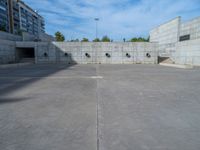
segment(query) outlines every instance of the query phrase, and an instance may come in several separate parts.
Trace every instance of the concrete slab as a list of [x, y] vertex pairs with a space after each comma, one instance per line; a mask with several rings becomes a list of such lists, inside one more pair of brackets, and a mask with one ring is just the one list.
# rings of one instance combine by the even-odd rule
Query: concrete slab
[[0, 149], [7, 150], [67, 150], [129, 150], [135, 149], [140, 150], [189, 150], [195, 150], [200, 149], [200, 102], [199, 98], [200, 84], [200, 68], [196, 68], [188, 70], [182, 70], [174, 68], [163, 67], [158, 65], [76, 65], [72, 66], [60, 65], [30, 65], [16, 68], [8, 68], [0, 69]]
[[101, 76], [105, 77], [99, 81], [99, 91], [98, 89], [99, 97], [99, 127], [100, 149], [103, 150], [130, 150], [134, 149], [141, 150], [153, 150], [157, 149], [162, 150], [180, 150], [178, 149], [185, 150], [190, 149], [194, 150], [200, 148], [200, 126], [200, 118], [198, 114], [200, 113], [199, 92], [200, 88], [199, 83], [200, 79], [197, 74], [200, 70], [182, 70], [171, 68], [163, 68], [160, 66], [146, 66], [142, 65], [128, 66], [120, 66], [101, 66], [99, 71]]
[[[88, 67], [84, 67], [84, 71], [81, 71], [82, 69], [65, 66], [55, 66], [51, 67], [47, 66], [31, 66], [11, 70], [9, 69], [0, 70], [0, 85], [1, 83], [0, 92], [0, 149], [9, 150], [13, 149], [18, 150], [64, 150], [68, 149], [73, 150], [93, 150], [97, 148], [96, 143], [96, 89], [96, 81], [86, 78], [77, 78], [87, 76], [87, 74], [93, 75], [95, 68]], [[72, 78], [64, 79], [65, 73]]]

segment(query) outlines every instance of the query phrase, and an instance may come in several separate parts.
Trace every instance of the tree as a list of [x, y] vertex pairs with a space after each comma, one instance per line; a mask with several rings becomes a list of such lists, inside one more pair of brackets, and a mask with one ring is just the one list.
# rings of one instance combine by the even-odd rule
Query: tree
[[84, 38], [80, 41], [83, 42], [88, 42], [90, 41], [86, 38]]
[[75, 42], [79, 42], [79, 39], [76, 39]]
[[101, 41], [104, 42], [110, 42], [111, 41], [109, 37], [108, 36], [104, 36]]
[[97, 38], [92, 41], [94, 42], [100, 42], [100, 40], [101, 39]]
[[148, 43], [150, 40], [150, 36], [148, 36], [147, 41]]
[[140, 37], [138, 38], [134, 37], [136, 38], [133, 38], [129, 41], [132, 42], [148, 42], [148, 39]]
[[58, 31], [55, 33], [56, 41], [62, 42], [65, 41], [65, 37], [64, 36], [61, 32]]

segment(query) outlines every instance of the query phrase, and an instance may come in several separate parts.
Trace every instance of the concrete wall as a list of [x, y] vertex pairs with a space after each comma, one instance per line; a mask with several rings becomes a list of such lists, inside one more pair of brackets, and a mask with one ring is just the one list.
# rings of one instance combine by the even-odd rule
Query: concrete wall
[[189, 35], [190, 35], [190, 39], [192, 40], [200, 38], [200, 17], [199, 17], [197, 18], [196, 18], [187, 22], [181, 24], [180, 36]]
[[180, 23], [181, 20], [180, 17], [178, 17], [164, 24], [157, 27], [150, 31], [150, 42], [158, 42], [159, 46], [159, 55], [162, 56], [166, 56], [174, 58], [175, 52], [175, 46], [178, 41], [179, 41]]
[[23, 41], [35, 41], [36, 38], [35, 35], [32, 35], [27, 32], [22, 32], [22, 35]]
[[[38, 63], [75, 63], [82, 64], [97, 63], [120, 64], [130, 64], [139, 63], [156, 64], [157, 62], [157, 44], [155, 43], [146, 43], [148, 42], [142, 43], [104, 43], [82, 42], [34, 42], [17, 42], [15, 46], [20, 48], [25, 47], [34, 47], [35, 49], [36, 61]], [[110, 57], [106, 57], [106, 53], [110, 55]], [[146, 57], [147, 53], [151, 56], [150, 57]], [[86, 52], [90, 56], [86, 57]]]
[[37, 40], [39, 41], [48, 42], [55, 41], [55, 38], [52, 36], [45, 33], [40, 33], [37, 38], [36, 36], [30, 34], [27, 32], [22, 32], [22, 36], [11, 34], [7, 32], [4, 32], [0, 31], [0, 40], [4, 40], [15, 41], [33, 41]]
[[17, 41], [22, 41], [22, 37], [17, 35], [15, 35], [5, 32], [0, 31], [0, 39], [3, 40]]
[[27, 32], [24, 32], [22, 33], [23, 41], [37, 41], [48, 42], [55, 41], [55, 38], [52, 36], [45, 33], [39, 33], [38, 36], [32, 35], [31, 34]]
[[[72, 63], [87, 64], [91, 63], [122, 64], [131, 64], [140, 63], [153, 64], [157, 64], [158, 49], [158, 45], [155, 43], [106, 43], [72, 42], [16, 42], [16, 47], [27, 47], [27, 48], [31, 47], [35, 48], [36, 62], [39, 63]], [[175, 63], [180, 64], [185, 64], [200, 65], [200, 39], [196, 39], [198, 40], [194, 40], [179, 42], [175, 45], [175, 52], [174, 57]], [[149, 59], [146, 55], [148, 53], [152, 56]], [[107, 52], [111, 57], [105, 57]], [[89, 54], [90, 58], [86, 56], [86, 53]], [[126, 53], [130, 55], [130, 57], [127, 57]], [[45, 56], [44, 54], [48, 54]]]
[[39, 40], [46, 42], [56, 41], [54, 40], [56, 39], [52, 36], [45, 33], [41, 33], [43, 32], [40, 33], [38, 39], [39, 37]]
[[15, 62], [15, 43], [14, 41], [2, 40], [0, 38], [0, 64], [4, 64], [13, 63]]
[[176, 45], [176, 52], [175, 63], [180, 64], [188, 64], [200, 66], [200, 39], [195, 39], [197, 40], [192, 40], [180, 42], [179, 41]]
[[168, 22], [157, 27], [150, 31], [150, 42], [158, 42], [159, 56], [168, 57], [175, 61], [175, 60], [177, 56], [176, 49], [177, 51], [176, 45], [179, 41], [179, 39], [181, 36], [190, 35], [190, 40], [199, 39], [200, 37], [200, 17], [198, 17], [189, 21], [182, 23], [180, 17], [178, 17]]
[[[129, 64], [140, 63], [153, 64], [157, 64], [158, 52], [158, 47], [157, 43], [108, 43], [70, 42], [17, 42], [2, 40], [0, 40], [1, 45], [0, 46], [0, 64], [7, 63], [11, 63], [15, 62], [16, 51], [14, 50], [17, 48], [34, 48], [36, 57], [35, 60], [36, 63], [73, 63], [86, 64], [92, 63], [123, 64]], [[176, 50], [174, 58], [175, 59], [175, 63], [180, 64], [185, 64], [200, 65], [200, 39], [193, 40], [180, 42], [175, 45], [175, 50]], [[151, 56], [150, 58], [146, 57], [148, 52]], [[111, 56], [109, 57], [105, 56], [107, 52]], [[87, 52], [90, 57], [85, 56]]]
[[[35, 48], [36, 62], [37, 63], [59, 63], [58, 52], [62, 50], [58, 49], [56, 49], [55, 45], [51, 42], [38, 42]], [[46, 52], [47, 56], [44, 55]]]
[[180, 17], [176, 18], [168, 22], [157, 27], [150, 31], [150, 42], [159, 42], [160, 45], [165, 44], [174, 43], [178, 42], [179, 36], [179, 31]]

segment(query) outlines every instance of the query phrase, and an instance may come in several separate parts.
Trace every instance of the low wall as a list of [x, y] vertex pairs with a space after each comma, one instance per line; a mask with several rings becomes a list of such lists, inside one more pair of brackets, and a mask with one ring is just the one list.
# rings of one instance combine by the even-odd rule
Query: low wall
[[34, 35], [30, 34], [27, 32], [22, 32], [23, 41], [35, 41], [36, 37]]
[[200, 66], [200, 39], [196, 39], [198, 40], [194, 40], [179, 42], [176, 44], [176, 48], [175, 63], [178, 64], [184, 64]]
[[51, 43], [39, 42], [36, 47], [36, 51], [37, 61], [35, 62], [42, 63], [76, 63], [81, 64], [100, 63], [105, 64], [103, 63], [110, 64], [132, 64], [137, 63], [156, 64], [157, 62], [157, 44], [155, 43], [140, 42], [138, 43], [114, 43], [116, 42], [111, 43], [107, 43], [79, 42], [53, 42]]
[[55, 41], [55, 38], [52, 36], [45, 33], [40, 33], [38, 36], [32, 35], [26, 32], [24, 32], [22, 33], [23, 41], [31, 42], [29, 41], [35, 41], [50, 42]]
[[55, 38], [52, 36], [45, 33], [40, 33], [39, 36], [39, 40], [43, 41], [44, 42], [50, 42], [55, 41]]
[[9, 33], [0, 31], [0, 40], [18, 41], [22, 41], [26, 42], [31, 41], [37, 41], [50, 42], [55, 41], [55, 38], [52, 36], [45, 33], [41, 33], [37, 36], [30, 34], [27, 32], [22, 32], [22, 36], [16, 35]]
[[15, 43], [14, 41], [2, 40], [0, 38], [0, 64], [5, 64], [14, 63], [15, 61]]
[[17, 41], [22, 41], [22, 36], [20, 36], [12, 34], [5, 32], [0, 31], [0, 39], [3, 40]]

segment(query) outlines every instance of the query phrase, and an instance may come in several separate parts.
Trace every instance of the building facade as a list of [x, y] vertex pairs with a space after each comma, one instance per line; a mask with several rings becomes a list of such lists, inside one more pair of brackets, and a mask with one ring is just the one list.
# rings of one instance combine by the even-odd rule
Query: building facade
[[22, 1], [18, 1], [17, 4], [18, 4], [19, 14], [20, 28], [21, 30], [37, 36], [38, 35], [42, 32], [43, 34], [45, 31], [45, 25], [43, 17], [41, 16], [35, 11], [23, 2]]
[[21, 34], [22, 32], [26, 32], [37, 37], [39, 34], [44, 33], [45, 33], [45, 25], [44, 18], [31, 8], [22, 1], [20, 0], [0, 0], [0, 25], [2, 31], [5, 31], [14, 34]]

